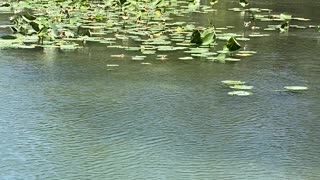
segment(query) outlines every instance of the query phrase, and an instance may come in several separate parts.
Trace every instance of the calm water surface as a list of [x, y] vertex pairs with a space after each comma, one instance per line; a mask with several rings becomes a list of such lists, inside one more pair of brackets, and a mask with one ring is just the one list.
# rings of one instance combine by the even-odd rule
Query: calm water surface
[[[120, 59], [110, 58], [110, 54], [122, 54], [121, 50], [92, 45], [73, 52], [64, 52], [56, 50], [0, 50], [0, 179], [7, 180], [64, 179], [68, 180], [79, 179], [155, 179], [184, 180], [188, 179], [263, 180], [283, 179], [298, 180], [320, 180], [320, 97], [319, 93], [320, 85], [319, 75], [320, 69], [320, 34], [310, 30], [293, 30], [287, 35], [272, 32], [270, 37], [253, 40], [243, 44], [246, 49], [258, 51], [256, 55], [234, 64], [220, 64], [200, 60], [186, 61], [178, 60], [176, 53], [169, 53], [169, 61], [161, 61], [151, 58], [145, 61], [153, 65], [142, 65], [129, 57]], [[276, 14], [285, 11], [292, 12], [318, 23], [320, 3], [311, 0], [302, 10], [302, 1], [290, 1], [286, 0], [276, 6], [273, 1], [255, 1], [254, 4], [261, 7], [274, 9]], [[236, 97], [226, 95], [229, 90], [219, 82], [227, 79], [242, 80], [253, 86], [253, 95], [248, 97]], [[310, 89], [302, 93], [293, 93], [274, 91], [288, 85], [299, 85], [306, 86]], [[218, 9], [217, 16], [230, 19], [231, 25], [238, 23], [241, 17], [236, 13]], [[236, 1], [229, 1], [218, 5], [226, 8], [235, 7]], [[223, 26], [226, 21], [216, 20], [216, 24]], [[107, 67], [106, 64], [119, 64], [119, 67]]]

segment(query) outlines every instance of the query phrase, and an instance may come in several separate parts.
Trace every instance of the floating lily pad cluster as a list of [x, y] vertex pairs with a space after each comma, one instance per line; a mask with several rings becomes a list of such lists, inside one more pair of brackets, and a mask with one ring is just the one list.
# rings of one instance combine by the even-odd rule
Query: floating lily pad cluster
[[[246, 82], [237, 80], [223, 80], [222, 83], [227, 86], [231, 89], [233, 89], [233, 91], [228, 92], [228, 95], [237, 96], [247, 96], [252, 95], [252, 92], [249, 91], [255, 87], [247, 85], [246, 86]], [[308, 87], [304, 86], [284, 86], [282, 90], [276, 90], [274, 91], [285, 92], [300, 92], [308, 90]]]
[[[199, 0], [184, 1], [180, 0], [172, 0], [168, 1], [164, 0], [107, 0], [93, 1], [83, 0], [79, 1], [69, 0], [57, 0], [53, 1], [45, 0], [24, 0], [26, 1], [13, 2], [2, 4], [8, 9], [9, 7], [12, 14], [10, 18], [11, 23], [1, 28], [11, 28], [13, 33], [1, 37], [0, 43], [0, 47], [18, 48], [55, 47], [65, 50], [71, 50], [79, 48], [88, 43], [100, 43], [108, 48], [121, 48], [125, 57], [127, 53], [124, 51], [135, 51], [136, 55], [131, 58], [134, 60], [142, 60], [147, 57], [156, 54], [164, 54], [156, 59], [165, 60], [169, 58], [168, 54], [173, 51], [184, 51], [186, 55], [182, 55], [179, 59], [187, 60], [202, 57], [212, 61], [219, 59], [223, 62], [226, 62], [230, 52], [238, 50], [241, 46], [236, 40], [240, 35], [229, 33], [223, 33], [222, 30], [228, 29], [227, 27], [217, 28], [211, 25], [206, 27], [201, 26], [196, 23], [178, 22], [173, 18], [194, 13], [215, 11], [213, 5], [219, 1], [212, 0], [209, 6], [201, 4]], [[225, 44], [226, 48], [220, 52], [214, 52], [213, 47], [219, 43]], [[222, 59], [220, 54], [224, 54]], [[231, 57], [230, 61], [235, 61]]]
[[235, 90], [233, 91], [228, 92], [228, 95], [245, 96], [253, 95], [252, 94], [249, 90], [253, 89], [253, 86], [251, 86], [245, 85], [245, 82], [244, 81], [230, 80], [226, 80], [222, 81], [222, 83], [228, 86], [230, 86], [228, 87]]
[[[200, 0], [101, 0], [94, 1], [86, 0], [24, 0], [0, 4], [0, 11], [10, 11], [12, 15], [10, 19], [11, 24], [4, 26], [0, 28], [10, 28], [14, 33], [2, 36], [0, 40], [0, 47], [21, 48], [32, 48], [39, 47], [43, 48], [52, 47], [59, 48], [65, 50], [72, 50], [80, 48], [88, 43], [100, 43], [108, 48], [118, 48], [123, 49], [123, 57], [126, 57], [127, 51], [134, 51], [137, 55], [131, 56], [132, 60], [142, 60], [147, 57], [157, 55], [156, 59], [163, 60], [170, 59], [169, 52], [182, 51], [187, 55], [181, 55], [180, 60], [190, 60], [196, 58], [201, 58], [209, 61], [228, 62], [237, 62], [246, 57], [254, 55], [255, 51], [241, 51], [241, 45], [240, 41], [248, 41], [252, 37], [265, 37], [270, 35], [268, 34], [255, 32], [250, 34], [245, 38], [242, 34], [230, 33], [234, 26], [221, 27], [216, 27], [212, 24], [204, 26], [195, 22], [191, 23], [176, 21], [175, 17], [184, 16], [188, 16], [193, 13], [206, 13], [218, 10], [213, 7], [219, 1], [215, 0], [211, 0], [208, 5], [201, 4]], [[284, 13], [277, 15], [271, 14], [272, 10], [268, 9], [253, 8], [249, 8], [250, 4], [247, 0], [239, 0], [239, 8], [234, 8], [229, 10], [244, 12], [251, 18], [251, 22], [244, 22], [246, 27], [258, 20], [263, 21], [280, 21], [280, 25], [267, 26], [264, 30], [279, 29], [287, 32], [289, 27], [295, 27], [288, 22], [295, 20], [306, 21], [309, 19], [292, 17], [291, 15]], [[223, 31], [228, 30], [228, 33]]]

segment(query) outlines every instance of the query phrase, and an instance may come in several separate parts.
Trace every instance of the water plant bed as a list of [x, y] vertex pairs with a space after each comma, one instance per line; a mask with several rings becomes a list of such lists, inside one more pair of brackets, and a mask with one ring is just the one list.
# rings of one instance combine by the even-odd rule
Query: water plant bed
[[[239, 53], [243, 46], [237, 41], [253, 41], [248, 37], [259, 37], [266, 38], [271, 35], [263, 33], [264, 30], [277, 30], [281, 33], [288, 32], [289, 28], [304, 29], [318, 26], [305, 23], [310, 21], [310, 18], [296, 17], [287, 13], [273, 14], [271, 9], [250, 7], [250, 2], [241, 0], [239, 1], [239, 5], [228, 10], [242, 13], [249, 21], [243, 21], [244, 28], [250, 27], [254, 23], [261, 21], [269, 21], [274, 23], [261, 28], [260, 33], [258, 27], [256, 32], [242, 35], [232, 31], [240, 27], [229, 25], [225, 27], [215, 27], [213, 23], [203, 25], [197, 22], [187, 22], [175, 20], [181, 15], [189, 13], [196, 15], [199, 13], [211, 13], [220, 10], [215, 8], [216, 1], [207, 5], [195, 0], [186, 2], [184, 1], [171, 1], [159, 0], [151, 1], [143, 0], [139, 1], [133, 0], [127, 0], [83, 1], [62, 0], [58, 1], [28, 0], [30, 1], [23, 1], [6, 3], [0, 11], [5, 12], [9, 10], [11, 14], [10, 21], [5, 25], [0, 26], [4, 29], [11, 29], [12, 33], [1, 37], [0, 48], [31, 48], [36, 44], [40, 46], [47, 44], [51, 44], [60, 49], [76, 49], [86, 45], [90, 42], [100, 43], [108, 48], [119, 48], [130, 51], [136, 51], [137, 56], [144, 55], [148, 56], [164, 51], [183, 51], [195, 57], [205, 57], [208, 59], [216, 59], [217, 53], [221, 54], [226, 54], [223, 56], [219, 56], [220, 62], [230, 61], [235, 62], [241, 61], [230, 57], [236, 51], [237, 56], [243, 58], [254, 55], [251, 53]], [[153, 50], [146, 50], [142, 48], [137, 48], [142, 45], [146, 46], [150, 45], [155, 46]], [[292, 20], [303, 23], [303, 25], [289, 25]], [[123, 41], [133, 42], [125, 46], [122, 45]], [[212, 49], [216, 49], [217, 52], [213, 52]], [[180, 59], [186, 59], [182, 55]], [[275, 21], [278, 25], [274, 25]]]

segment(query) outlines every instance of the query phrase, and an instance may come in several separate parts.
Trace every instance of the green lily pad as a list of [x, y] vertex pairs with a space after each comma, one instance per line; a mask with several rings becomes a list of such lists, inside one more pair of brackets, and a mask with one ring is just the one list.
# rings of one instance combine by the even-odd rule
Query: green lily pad
[[176, 45], [181, 46], [190, 46], [192, 44], [187, 42], [183, 42], [181, 43], [176, 43]]
[[123, 54], [113, 54], [115, 55], [110, 55], [110, 57], [122, 58], [126, 56]]
[[231, 62], [237, 62], [241, 61], [241, 59], [233, 58], [228, 57], [230, 58], [225, 58], [224, 61]]
[[189, 48], [187, 47], [183, 47], [179, 46], [177, 47], [173, 47], [173, 50], [184, 50]]
[[173, 51], [177, 49], [175, 49], [171, 46], [159, 46], [157, 47], [158, 51]]
[[269, 34], [263, 34], [257, 33], [253, 33], [248, 35], [250, 37], [266, 37], [271, 35]]
[[140, 49], [140, 47], [129, 47], [124, 50], [131, 51], [139, 51]]
[[298, 29], [306, 29], [308, 27], [297, 25], [290, 25], [290, 27]]
[[201, 54], [197, 53], [195, 54], [190, 54], [191, 56], [196, 57], [208, 57], [206, 56], [208, 55], [204, 54], [199, 53]]
[[243, 10], [239, 8], [231, 8], [227, 10], [238, 12], [241, 12]]
[[227, 30], [229, 28], [225, 27], [217, 27], [216, 30]]
[[292, 15], [291, 15], [287, 13], [281, 13], [279, 17], [280, 19], [288, 21], [286, 20], [288, 20], [292, 19]]
[[254, 56], [252, 55], [254, 54], [248, 53], [239, 53], [235, 54], [235, 56], [242, 57]]
[[179, 57], [180, 60], [191, 60], [195, 58], [188, 56], [186, 57]]
[[142, 52], [142, 54], [148, 55], [152, 54], [156, 54], [156, 51], [152, 50], [145, 50], [140, 52]]
[[215, 37], [215, 32], [211, 32], [207, 34], [202, 38], [202, 44], [200, 45], [209, 45], [214, 41]]
[[295, 17], [291, 19], [294, 19], [292, 20], [305, 21], [310, 21], [312, 19], [303, 18]]
[[236, 39], [239, 41], [249, 41], [250, 39], [251, 38], [239, 37]]
[[246, 83], [244, 81], [230, 80], [223, 80], [225, 81], [220, 81], [223, 83], [227, 85], [243, 85]]
[[301, 91], [308, 90], [308, 87], [302, 86], [285, 86], [284, 89], [292, 91]]
[[143, 65], [153, 65], [151, 63], [145, 62], [140, 63]]
[[108, 64], [105, 66], [110, 67], [118, 67], [120, 65], [118, 64]]
[[145, 56], [134, 56], [133, 55], [132, 60], [140, 61], [145, 59], [147, 57]]
[[237, 84], [237, 85], [230, 86], [230, 88], [235, 89], [245, 90], [249, 90], [253, 88], [253, 86], [249, 86], [245, 85], [242, 84], [242, 85]]
[[237, 55], [236, 53], [235, 56], [242, 57], [246, 57], [251, 56], [257, 53], [256, 51], [238, 51]]
[[228, 95], [245, 96], [248, 96], [253, 94], [251, 92], [243, 91], [230, 91], [232, 92], [228, 92]]
[[219, 54], [216, 58], [217, 61], [221, 63], [225, 63], [226, 55], [227, 54]]
[[68, 44], [66, 45], [60, 45], [60, 49], [63, 50], [74, 50], [78, 48], [76, 44]]

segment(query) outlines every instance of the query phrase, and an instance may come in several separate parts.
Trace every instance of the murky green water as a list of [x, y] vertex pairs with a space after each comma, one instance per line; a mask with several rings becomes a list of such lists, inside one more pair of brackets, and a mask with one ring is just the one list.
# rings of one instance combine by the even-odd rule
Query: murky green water
[[[252, 40], [244, 44], [248, 50], [259, 51], [255, 55], [235, 64], [222, 64], [209, 62], [198, 59], [191, 61], [177, 60], [177, 53], [169, 53], [167, 61], [147, 59], [153, 65], [143, 65], [138, 61], [132, 61], [130, 57], [121, 59], [110, 58], [110, 54], [120, 54], [124, 51], [117, 49], [107, 49], [102, 46], [91, 45], [74, 52], [65, 52], [57, 50], [0, 50], [0, 179], [16, 180], [51, 179], [163, 179], [177, 180], [181, 179], [241, 179], [248, 180], [265, 179], [320, 180], [320, 98], [319, 94], [320, 82], [319, 78], [320, 66], [320, 34], [310, 30], [291, 30], [288, 36], [272, 31], [270, 37]], [[306, 5], [297, 0], [283, 2], [276, 6], [270, 2], [254, 2], [258, 7], [273, 8], [276, 12], [288, 11], [313, 20], [318, 23], [320, 3], [314, 2]], [[243, 80], [254, 87], [252, 97], [236, 97], [226, 95], [229, 90], [219, 82], [227, 79]], [[310, 89], [302, 93], [291, 93], [274, 91], [288, 85], [305, 85]], [[230, 25], [242, 18], [236, 13], [219, 10], [220, 16], [230, 20]], [[237, 2], [218, 2], [225, 7], [234, 7]], [[107, 67], [107, 64], [119, 64], [119, 67]], [[223, 21], [217, 19], [216, 23], [223, 25]], [[303, 4], [307, 9], [301, 9]]]

